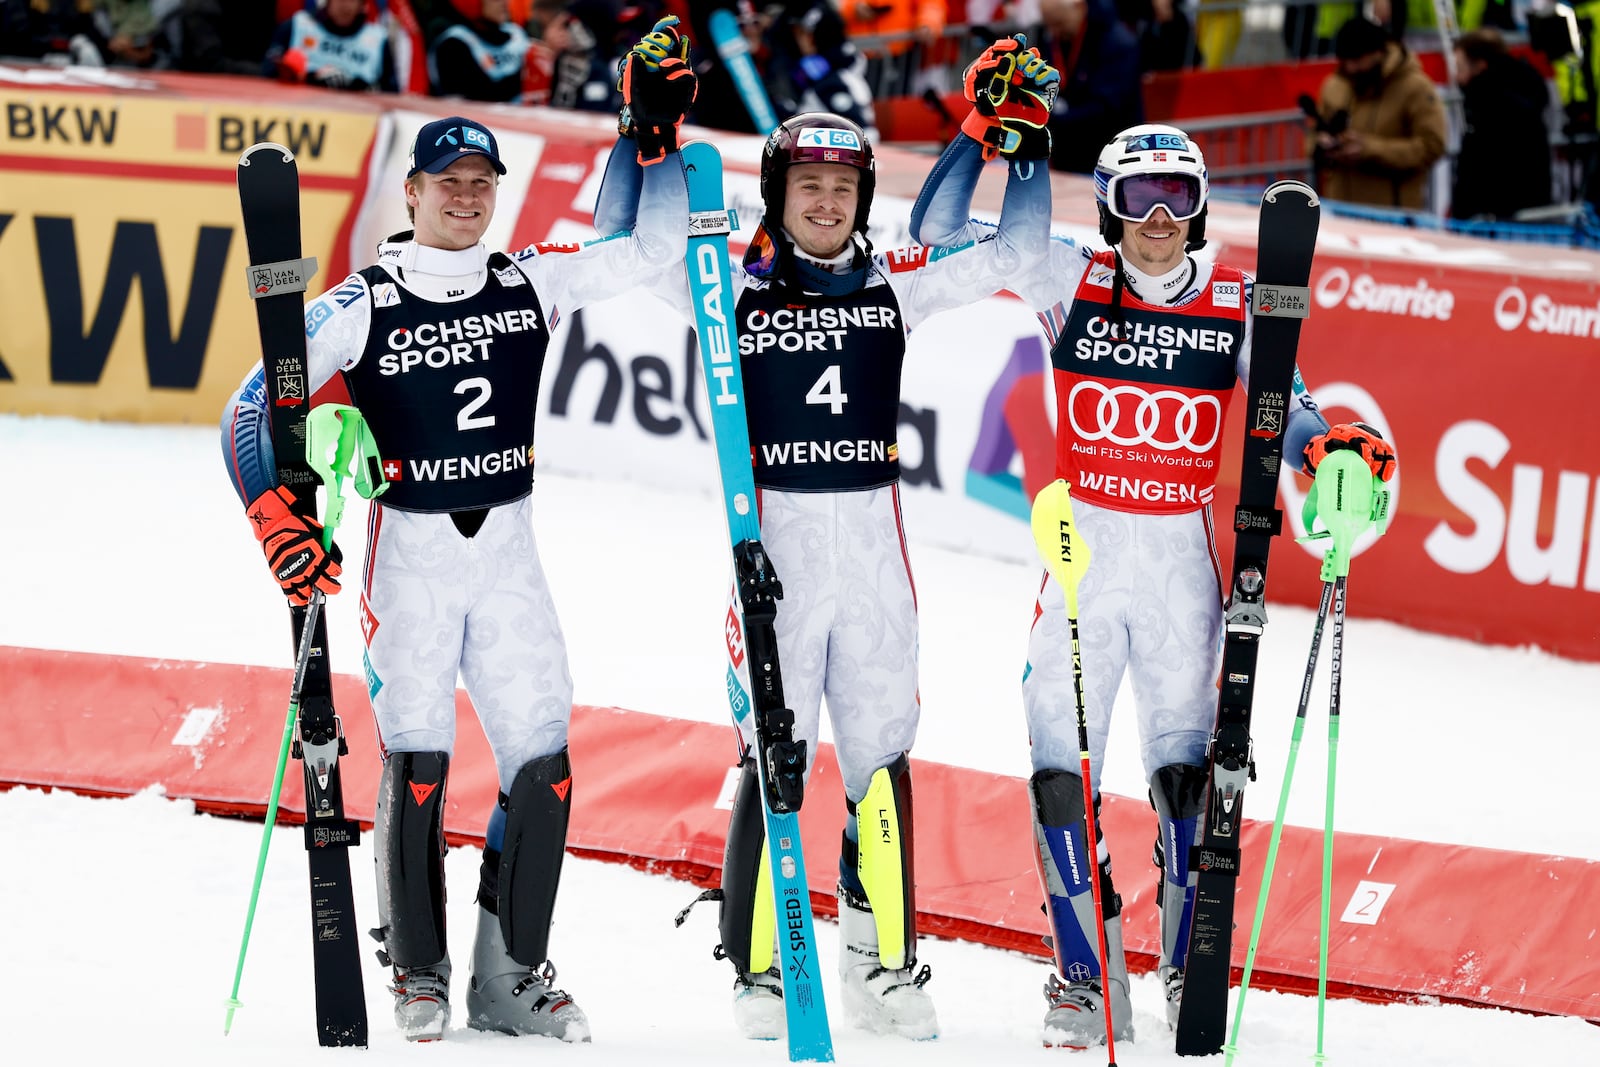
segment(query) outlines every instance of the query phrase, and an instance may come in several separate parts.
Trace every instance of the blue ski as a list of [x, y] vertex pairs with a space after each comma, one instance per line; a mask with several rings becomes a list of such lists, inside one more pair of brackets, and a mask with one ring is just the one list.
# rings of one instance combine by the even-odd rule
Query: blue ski
[[690, 229], [687, 267], [741, 608], [744, 651], [750, 685], [731, 662], [726, 683], [732, 714], [739, 723], [754, 714], [758, 766], [779, 940], [790, 1061], [833, 1062], [834, 1054], [822, 987], [798, 815], [803, 796], [805, 746], [793, 740], [793, 714], [784, 704], [774, 625], [781, 588], [761, 545], [736, 328], [727, 237], [736, 224], [724, 201], [722, 159], [713, 144], [697, 141], [684, 145], [681, 152], [688, 182]]
[[766, 136], [779, 124], [765, 88], [752, 59], [749, 46], [733, 12], [726, 8], [718, 8], [709, 15], [709, 29], [718, 55], [729, 73], [753, 122], [757, 135]]

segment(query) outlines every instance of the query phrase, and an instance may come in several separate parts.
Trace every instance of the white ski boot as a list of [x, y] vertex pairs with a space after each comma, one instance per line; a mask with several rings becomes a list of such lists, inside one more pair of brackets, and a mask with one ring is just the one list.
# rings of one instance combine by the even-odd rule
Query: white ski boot
[[[918, 971], [913, 957], [904, 968], [890, 970], [880, 964], [876, 923], [871, 910], [849, 893], [841, 892], [839, 899], [840, 945], [840, 976], [845, 1013], [853, 1024], [869, 1031], [917, 1040], [928, 1040], [938, 1037], [938, 1021], [932, 998], [923, 988], [931, 976], [931, 969], [925, 965]], [[915, 947], [908, 946], [908, 955]]]
[[1184, 979], [1184, 970], [1176, 967], [1164, 966], [1159, 968], [1159, 974], [1165, 994], [1166, 1002], [1166, 1016], [1169, 1028], [1176, 1031], [1183, 993]]
[[447, 958], [434, 966], [405, 969], [394, 967], [393, 980], [389, 988], [395, 997], [394, 1013], [397, 1026], [407, 1041], [416, 1042], [436, 1041], [443, 1038], [450, 1019], [449, 986], [451, 967]]
[[[1064, 980], [1052, 971], [1043, 989], [1048, 1006], [1044, 1021], [1044, 1042], [1046, 1046], [1080, 1049], [1106, 1044], [1106, 1016], [1107, 1005], [1100, 979]], [[1107, 951], [1110, 958], [1109, 1003], [1115, 1041], [1132, 1041], [1134, 1034], [1128, 978], [1124, 953], [1120, 915], [1106, 922]]]
[[557, 973], [549, 960], [534, 968], [519, 963], [507, 953], [498, 917], [480, 907], [473, 957], [473, 973], [467, 996], [469, 1028], [515, 1035], [546, 1036], [569, 1042], [590, 1042], [590, 1029], [585, 1015], [568, 994], [552, 986]]
[[734, 985], [733, 1012], [736, 1025], [744, 1038], [754, 1040], [777, 1040], [786, 1034], [786, 1014], [780, 972], [774, 967], [764, 972], [752, 974], [738, 974]]

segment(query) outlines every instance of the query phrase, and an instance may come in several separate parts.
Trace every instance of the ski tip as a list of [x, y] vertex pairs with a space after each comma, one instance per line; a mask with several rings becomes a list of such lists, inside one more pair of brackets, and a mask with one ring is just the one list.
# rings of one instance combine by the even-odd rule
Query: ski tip
[[1305, 198], [1309, 207], [1320, 207], [1320, 200], [1315, 190], [1309, 185], [1301, 181], [1293, 179], [1282, 179], [1267, 187], [1262, 196], [1263, 203], [1275, 202], [1279, 196], [1288, 193], [1294, 193]]
[[252, 156], [258, 153], [277, 152], [284, 163], [293, 163], [295, 158], [290, 149], [278, 143], [265, 141], [254, 144], [245, 150], [241, 155], [238, 162], [238, 167], [245, 167], [250, 165]]

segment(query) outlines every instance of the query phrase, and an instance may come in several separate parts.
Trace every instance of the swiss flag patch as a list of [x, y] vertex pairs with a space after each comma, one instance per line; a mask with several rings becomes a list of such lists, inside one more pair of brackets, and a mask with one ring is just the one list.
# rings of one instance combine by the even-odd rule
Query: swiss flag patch
[[382, 476], [386, 482], [398, 482], [402, 480], [403, 472], [403, 462], [393, 458], [383, 461], [382, 468]]

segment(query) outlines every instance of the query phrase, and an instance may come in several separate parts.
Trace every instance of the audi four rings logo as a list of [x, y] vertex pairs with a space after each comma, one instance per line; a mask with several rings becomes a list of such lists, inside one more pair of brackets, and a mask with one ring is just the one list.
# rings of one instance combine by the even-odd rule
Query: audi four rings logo
[[1148, 392], [1136, 386], [1124, 385], [1109, 387], [1094, 381], [1080, 381], [1070, 392], [1068, 402], [1069, 417], [1075, 432], [1084, 441], [1104, 440], [1123, 447], [1143, 445], [1166, 452], [1182, 449], [1201, 455], [1215, 446], [1222, 428], [1222, 406], [1217, 397], [1208, 395], [1193, 396], [1172, 390]]

